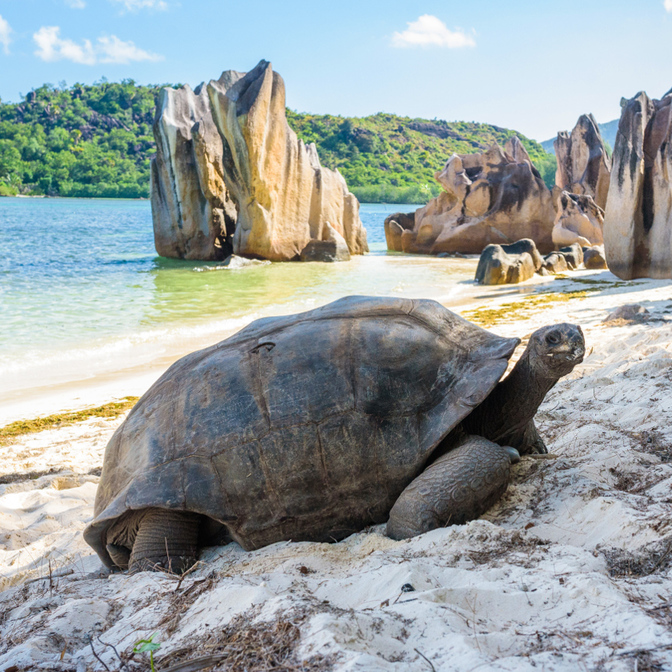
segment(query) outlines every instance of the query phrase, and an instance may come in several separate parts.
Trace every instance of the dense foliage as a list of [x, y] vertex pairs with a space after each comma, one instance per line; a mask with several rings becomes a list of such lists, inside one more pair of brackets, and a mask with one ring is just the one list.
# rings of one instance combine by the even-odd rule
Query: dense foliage
[[[148, 197], [150, 160], [155, 150], [152, 127], [155, 105], [161, 86], [138, 86], [132, 79], [113, 84], [104, 80], [91, 86], [76, 84], [70, 88], [45, 85], [31, 92], [18, 104], [0, 104], [0, 195], [31, 194], [95, 197]], [[347, 118], [324, 115], [302, 114], [288, 110], [288, 122], [305, 142], [315, 142], [323, 166], [340, 169], [352, 191], [364, 202], [425, 202], [441, 189], [432, 176], [452, 153], [480, 152], [494, 142], [502, 144], [516, 132], [495, 126], [470, 122], [427, 121], [380, 113], [366, 118]], [[548, 184], [553, 184], [555, 157], [546, 153], [539, 144], [519, 135], [535, 164]]]
[[332, 168], [338, 168], [345, 178], [351, 191], [363, 202], [423, 203], [440, 192], [440, 187], [433, 176], [453, 153], [463, 154], [483, 151], [495, 142], [503, 145], [511, 136], [518, 135], [547, 185], [553, 186], [556, 166], [555, 157], [546, 153], [539, 144], [511, 130], [488, 124], [415, 119], [382, 113], [363, 118], [347, 118], [324, 115], [302, 114], [287, 110], [289, 124], [305, 142], [315, 142], [322, 165]]
[[18, 104], [0, 104], [0, 196], [19, 193], [93, 197], [147, 197], [149, 192], [149, 168], [154, 149], [152, 127], [156, 98], [161, 87], [138, 86], [131, 79], [118, 83], [100, 82], [92, 86], [77, 84], [70, 88], [61, 88], [45, 85], [31, 92]]

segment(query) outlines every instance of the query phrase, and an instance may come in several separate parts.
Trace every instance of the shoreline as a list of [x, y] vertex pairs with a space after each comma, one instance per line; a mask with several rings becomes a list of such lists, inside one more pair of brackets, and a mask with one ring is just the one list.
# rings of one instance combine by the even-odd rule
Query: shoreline
[[[212, 345], [232, 335], [257, 318], [302, 312], [335, 300], [338, 296], [323, 279], [318, 290], [290, 292], [271, 303], [255, 306], [246, 313], [223, 314], [204, 319], [152, 325], [137, 333], [106, 337], [104, 342], [65, 347], [45, 353], [35, 363], [6, 366], [0, 391], [0, 426], [18, 420], [101, 403], [129, 395], [139, 396], [175, 361], [186, 354]], [[390, 274], [396, 284], [384, 284], [376, 294], [408, 298], [430, 297], [456, 309], [471, 302], [485, 289], [470, 281], [477, 263], [476, 259], [445, 260], [420, 256], [410, 258], [405, 255], [385, 255], [376, 253], [325, 269], [338, 283], [342, 274], [349, 274], [349, 285], [356, 284], [358, 278], [383, 272]], [[420, 279], [421, 286], [409, 285], [404, 276], [405, 270], [429, 269], [429, 275]], [[548, 278], [537, 277], [516, 291], [530, 293], [538, 283], [548, 282]], [[258, 270], [253, 268], [237, 271], [219, 270], [214, 273], [246, 274]], [[441, 278], [444, 271], [447, 284], [443, 286], [426, 284]], [[282, 266], [274, 276], [281, 282], [287, 274]], [[341, 295], [358, 293], [354, 287]], [[499, 288], [495, 292], [508, 292], [511, 288]]]
[[[187, 354], [210, 346], [232, 335], [255, 320], [268, 315], [290, 314], [295, 312], [293, 302], [280, 311], [281, 306], [271, 306], [261, 316], [258, 312], [235, 319], [236, 325], [223, 331], [214, 328], [222, 321], [218, 318], [205, 321], [188, 336], [176, 338], [169, 344], [163, 343], [162, 352], [148, 361], [98, 372], [83, 378], [61, 381], [50, 384], [0, 391], [0, 427], [18, 420], [27, 420], [60, 412], [75, 411], [119, 400], [127, 396], [140, 396], [176, 361]], [[447, 293], [438, 291], [433, 298], [452, 310], [478, 323], [474, 316], [486, 301], [490, 310], [503, 307], [530, 296], [548, 292], [586, 291], [590, 296], [593, 280], [606, 288], [626, 284], [607, 271], [576, 271], [564, 278], [536, 275], [528, 281], [515, 285], [484, 286], [462, 281], [451, 287]], [[632, 288], [647, 291], [660, 285], [664, 286], [667, 281], [646, 280], [629, 283]], [[507, 319], [495, 325], [484, 323], [479, 324], [503, 335], [511, 335]], [[318, 307], [329, 301], [316, 301], [305, 309]], [[478, 261], [469, 259], [460, 261], [475, 267]]]

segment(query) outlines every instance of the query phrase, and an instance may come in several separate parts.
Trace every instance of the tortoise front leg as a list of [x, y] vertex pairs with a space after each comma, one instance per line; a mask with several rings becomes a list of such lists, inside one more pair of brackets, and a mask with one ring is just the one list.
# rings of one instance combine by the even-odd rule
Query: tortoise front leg
[[129, 559], [129, 569], [131, 573], [162, 568], [177, 574], [182, 574], [196, 562], [198, 554], [198, 539], [201, 516], [190, 512], [159, 509], [149, 509], [142, 514]]
[[394, 539], [409, 538], [434, 529], [452, 524], [462, 524], [479, 517], [500, 498], [508, 486], [511, 462], [520, 458], [515, 449], [501, 446], [479, 436], [469, 435], [461, 440], [457, 446], [431, 464], [405, 488], [392, 508], [387, 526], [387, 535]]

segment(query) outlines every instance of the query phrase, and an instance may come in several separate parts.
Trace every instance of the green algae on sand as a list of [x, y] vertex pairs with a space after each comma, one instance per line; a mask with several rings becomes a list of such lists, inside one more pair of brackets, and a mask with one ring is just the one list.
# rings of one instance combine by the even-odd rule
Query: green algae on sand
[[128, 396], [118, 401], [108, 403], [101, 406], [74, 411], [65, 412], [27, 420], [16, 421], [0, 428], [0, 445], [5, 444], [17, 437], [22, 435], [74, 424], [92, 417], [111, 418], [117, 417], [133, 407], [140, 397]]

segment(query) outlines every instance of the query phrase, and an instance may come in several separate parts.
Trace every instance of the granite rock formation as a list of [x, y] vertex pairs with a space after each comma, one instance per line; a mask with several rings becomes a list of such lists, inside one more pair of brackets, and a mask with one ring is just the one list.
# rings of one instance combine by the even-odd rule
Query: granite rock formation
[[574, 244], [559, 249], [558, 253], [564, 256], [569, 270], [577, 270], [582, 265], [584, 260], [583, 255], [583, 249], [581, 245], [577, 243], [572, 243]]
[[532, 277], [542, 267], [542, 259], [533, 240], [523, 239], [509, 245], [489, 244], [481, 254], [475, 275], [475, 280], [480, 284], [492, 285], [497, 284], [514, 284], [522, 282]]
[[584, 260], [584, 266], [586, 269], [593, 270], [607, 269], [608, 267], [603, 246], [590, 246], [592, 247], [583, 248]]
[[403, 247], [402, 239], [405, 231], [408, 231], [407, 237], [412, 237], [415, 223], [415, 212], [409, 213], [394, 213], [386, 218], [384, 224], [384, 229], [386, 240], [388, 250], [392, 251], [403, 252]]
[[159, 96], [154, 126], [157, 154], [151, 165], [151, 205], [156, 249], [159, 255], [166, 257], [205, 260], [222, 260], [234, 251], [232, 237], [237, 217], [237, 209], [226, 188], [222, 168], [222, 142], [212, 119], [210, 103], [206, 87], [202, 85], [193, 90], [187, 84], [179, 89], [164, 88]]
[[164, 89], [160, 97], [154, 128], [157, 145], [157, 155], [152, 168], [152, 205], [156, 247], [160, 255], [193, 259], [221, 259], [231, 253], [279, 261], [297, 259], [309, 242], [330, 240], [332, 229], [344, 240], [350, 254], [367, 253], [366, 233], [359, 217], [359, 202], [349, 191], [340, 173], [321, 167], [314, 144], [305, 145], [288, 126], [285, 114], [285, 87], [282, 77], [273, 71], [270, 63], [262, 60], [251, 72], [225, 71], [220, 78], [197, 88]]
[[603, 244], [604, 211], [595, 202], [591, 196], [575, 194], [563, 191], [557, 201], [557, 211], [552, 234], [553, 243], [559, 247], [567, 246], [576, 243], [587, 247]]
[[641, 277], [672, 278], [672, 90], [659, 100], [651, 99], [642, 91], [633, 98], [621, 101], [622, 111], [612, 159], [613, 163], [604, 224], [604, 238], [606, 257], [610, 270], [623, 280]]
[[444, 252], [459, 252], [465, 254], [480, 254], [488, 244], [510, 244], [522, 238], [531, 238], [543, 254], [554, 249], [551, 234], [555, 214], [551, 194], [531, 162], [527, 152], [516, 136], [508, 140], [504, 148], [494, 145], [484, 153], [453, 155], [435, 177], [445, 191], [415, 213], [411, 228], [407, 228], [410, 220], [403, 224], [396, 220], [396, 226], [389, 225], [387, 229], [389, 249], [400, 249], [405, 252], [438, 254]]
[[558, 252], [553, 252], [545, 257], [541, 267], [548, 273], [545, 274], [553, 274], [553, 275], [566, 272], [568, 268], [567, 262], [564, 255]]
[[599, 207], [604, 209], [609, 189], [611, 162], [609, 158], [596, 121], [592, 115], [581, 115], [571, 133], [565, 131], [558, 133], [554, 146], [557, 160], [556, 185], [564, 191], [576, 194], [591, 196]]

